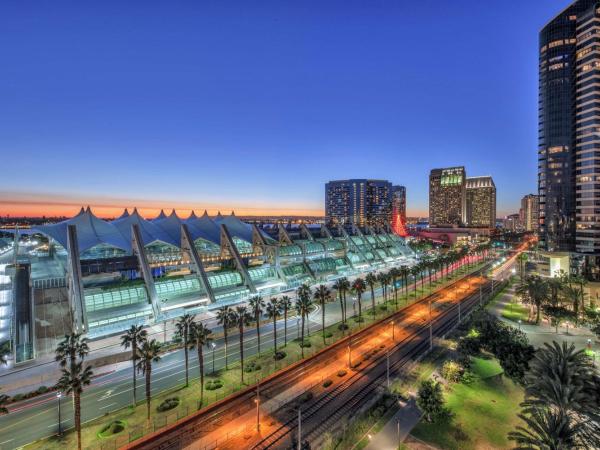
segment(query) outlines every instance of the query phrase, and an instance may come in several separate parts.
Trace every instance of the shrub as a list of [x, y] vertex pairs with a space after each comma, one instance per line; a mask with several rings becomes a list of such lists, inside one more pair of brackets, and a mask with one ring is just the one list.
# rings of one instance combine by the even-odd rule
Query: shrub
[[298, 398], [301, 403], [305, 403], [309, 401], [313, 398], [313, 393], [311, 392], [305, 392]]
[[325, 380], [322, 386], [325, 388], [326, 388], [333, 384], [333, 381], [330, 379], [326, 379], [328, 380]]
[[19, 393], [12, 396], [12, 401], [14, 402], [18, 402], [25, 399], [25, 394], [21, 393]]
[[457, 361], [449, 360], [443, 363], [441, 374], [443, 378], [452, 383], [457, 383], [461, 381], [464, 374], [464, 369]]
[[168, 398], [166, 399], [160, 404], [156, 408], [158, 412], [164, 412], [172, 409], [177, 407], [179, 405], [180, 401], [178, 397], [171, 397], [173, 398]]
[[479, 338], [471, 336], [467, 336], [460, 339], [457, 346], [457, 352], [458, 352], [464, 355], [475, 355], [479, 353], [481, 346], [481, 342]]
[[103, 426], [97, 434], [98, 438], [105, 438], [110, 437], [123, 431], [126, 426], [126, 422], [121, 420], [115, 420]]
[[310, 341], [308, 340], [306, 340], [300, 344], [301, 347], [306, 348], [310, 348], [312, 345]]
[[244, 368], [244, 372], [250, 373], [251, 372], [257, 371], [261, 369], [261, 365], [259, 364], [255, 361], [252, 361], [247, 364], [246, 364]]
[[43, 386], [43, 385], [39, 387], [38, 388], [36, 392], [38, 393], [36, 394], [43, 394], [49, 391], [49, 388], [47, 386]]
[[362, 363], [362, 361], [359, 361], [357, 362], [352, 365], [352, 368], [358, 368]]
[[440, 384], [431, 380], [424, 380], [420, 386], [417, 395], [417, 404], [423, 413], [426, 421], [431, 423], [436, 421], [448, 415], [444, 405], [444, 401], [441, 386]]
[[364, 322], [364, 317], [358, 317], [358, 316], [354, 318], [354, 321], [358, 323], [360, 323]]
[[331, 332], [326, 332], [325, 334], [325, 338], [331, 338], [333, 335], [333, 333]]
[[205, 389], [208, 391], [212, 391], [218, 389], [220, 389], [223, 385], [223, 384], [222, 380], [218, 379], [214, 380], [210, 380], [205, 383]]
[[274, 353], [273, 358], [276, 360], [281, 360], [285, 358], [286, 357], [286, 353], [283, 351], [276, 351], [278, 352]]
[[342, 331], [345, 330], [346, 330], [350, 327], [347, 324], [343, 323], [342, 323], [338, 325], [338, 329]]
[[337, 372], [337, 376], [340, 377], [344, 377], [347, 373], [347, 371], [342, 369]]

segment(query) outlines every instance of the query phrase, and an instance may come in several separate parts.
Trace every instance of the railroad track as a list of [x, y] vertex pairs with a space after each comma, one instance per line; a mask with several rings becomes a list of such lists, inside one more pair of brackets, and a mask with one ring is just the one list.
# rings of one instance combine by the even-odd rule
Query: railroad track
[[[386, 377], [387, 368], [382, 362], [385, 358], [380, 356], [355, 373], [341, 384], [321, 397], [302, 412], [303, 434], [302, 439], [310, 439], [327, 431], [333, 423], [338, 421], [360, 405], [383, 384]], [[394, 374], [403, 370], [404, 366], [416, 356], [425, 351], [429, 345], [429, 325], [423, 325], [417, 332], [405, 337], [394, 346], [390, 353], [390, 374]], [[255, 445], [252, 449], [284, 448], [297, 429], [296, 419], [289, 419], [268, 436]], [[458, 321], [458, 304], [452, 304], [438, 319], [434, 326], [434, 336], [442, 336], [455, 326]], [[461, 307], [466, 315], [470, 313], [478, 302], [479, 291], [471, 294], [461, 302]], [[487, 295], [491, 290], [491, 284], [488, 283], [483, 291]], [[392, 353], [395, 354], [396, 361], [392, 362]], [[356, 383], [358, 387], [352, 388]]]

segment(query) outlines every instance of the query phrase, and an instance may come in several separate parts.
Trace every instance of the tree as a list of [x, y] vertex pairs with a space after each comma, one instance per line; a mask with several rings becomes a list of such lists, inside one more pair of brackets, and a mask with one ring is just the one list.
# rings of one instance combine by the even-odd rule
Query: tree
[[232, 315], [232, 322], [238, 327], [239, 339], [240, 352], [241, 370], [241, 383], [244, 384], [244, 327], [249, 325], [253, 316], [248, 312], [248, 308], [245, 306], [237, 306], [235, 310]]
[[365, 281], [361, 278], [356, 278], [352, 284], [352, 288], [357, 297], [358, 307], [358, 321], [361, 322], [362, 320], [362, 302], [361, 304], [362, 294], [366, 291], [366, 286]]
[[394, 294], [394, 302], [396, 309], [397, 307], [398, 295], [398, 289], [397, 282], [399, 275], [400, 277], [400, 272], [398, 268], [394, 267], [389, 270], [389, 275], [391, 279], [392, 287]]
[[579, 320], [580, 312], [584, 307], [584, 300], [585, 294], [583, 291], [583, 289], [577, 286], [563, 286], [563, 294], [566, 302], [572, 305], [575, 322], [577, 324]]
[[378, 275], [378, 281], [379, 281], [382, 288], [384, 300], [386, 303], [388, 299], [388, 288], [390, 281], [390, 277], [388, 273], [382, 272]]
[[10, 400], [10, 396], [2, 394], [0, 394], [0, 415], [8, 414], [8, 408], [4, 405], [8, 404]]
[[307, 336], [311, 337], [310, 336], [310, 324], [308, 320], [308, 315], [310, 310], [310, 306], [312, 306], [312, 291], [310, 287], [306, 284], [302, 284], [297, 290], [297, 296], [303, 299], [303, 301], [308, 302], [309, 306], [304, 312], [305, 318], [302, 322], [303, 324], [306, 323], [307, 327]]
[[574, 319], [574, 314], [570, 311], [562, 306], [544, 305], [542, 308], [544, 313], [548, 318], [551, 325], [555, 327], [556, 334], [558, 333], [558, 329], [560, 325], [563, 321], [570, 320]]
[[345, 323], [345, 297], [346, 283], [344, 278], [340, 278], [334, 282], [333, 287], [337, 292], [337, 295], [340, 303], [340, 307], [342, 322], [341, 328], [344, 329], [346, 328]]
[[81, 440], [81, 396], [84, 387], [90, 384], [93, 372], [91, 368], [83, 365], [85, 358], [89, 352], [88, 340], [78, 333], [74, 333], [66, 336], [58, 345], [55, 351], [55, 359], [61, 368], [61, 376], [56, 386], [66, 394], [72, 394], [73, 402], [74, 421], [77, 434], [78, 444], [78, 450], [81, 450], [82, 445]]
[[411, 275], [414, 277], [414, 285], [413, 292], [414, 290], [415, 300], [417, 297], [417, 278], [420, 272], [421, 272], [421, 268], [419, 263], [415, 264], [410, 270]]
[[366, 275], [365, 280], [366, 284], [369, 286], [371, 295], [372, 310], [372, 314], [375, 315], [376, 312], [375, 299], [374, 287], [378, 280], [378, 277], [373, 273], [371, 272]]
[[254, 317], [254, 320], [256, 325], [257, 341], [257, 346], [258, 352], [260, 355], [260, 322], [264, 307], [265, 307], [265, 303], [261, 296], [257, 295], [250, 298], [249, 305]]
[[199, 366], [200, 388], [200, 407], [202, 407], [204, 394], [204, 360], [203, 347], [209, 345], [212, 341], [211, 335], [212, 331], [206, 327], [202, 322], [192, 322], [190, 330], [190, 335], [191, 349], [196, 348], [198, 357]]
[[10, 353], [10, 342], [11, 341], [7, 340], [0, 343], [0, 365], [8, 365], [8, 356]]
[[[304, 359], [304, 327], [305, 319], [308, 315], [312, 302], [310, 297], [305, 290], [301, 294], [300, 291], [298, 297], [296, 301], [296, 309], [301, 318], [301, 339], [300, 343], [301, 349], [301, 355]], [[310, 289], [307, 291], [310, 292]]]
[[521, 295], [524, 301], [530, 301], [536, 308], [536, 323], [540, 323], [541, 307], [549, 298], [548, 284], [540, 276], [533, 275], [526, 278], [524, 283], [517, 288], [517, 293]]
[[[527, 426], [517, 426], [516, 431], [509, 432], [509, 438], [517, 443], [517, 449], [563, 450], [597, 448], [588, 440], [588, 436], [585, 432], [583, 423], [574, 423], [563, 411], [537, 407], [528, 410], [524, 413], [519, 414], [519, 416]], [[595, 437], [589, 436], [592, 440]]]
[[284, 319], [284, 346], [287, 346], [287, 329], [288, 315], [289, 311], [292, 307], [292, 305], [290, 297], [286, 295], [284, 295], [280, 298], [279, 302], [280, 306], [283, 311]]
[[232, 317], [233, 311], [230, 306], [224, 306], [217, 309], [216, 317], [219, 324], [223, 327], [224, 339], [225, 368], [227, 371], [228, 367], [228, 331], [233, 325]]
[[145, 376], [146, 404], [147, 408], [147, 420], [150, 420], [151, 392], [151, 381], [152, 363], [160, 361], [160, 354], [161, 344], [154, 339], [151, 340], [145, 339], [142, 343], [139, 349], [139, 359], [137, 365], [138, 370]]
[[331, 294], [329, 290], [325, 285], [321, 284], [317, 288], [314, 294], [314, 298], [319, 301], [321, 306], [322, 316], [322, 331], [323, 343], [326, 344], [325, 327], [325, 304], [331, 300]]
[[426, 421], [431, 423], [434, 422], [445, 415], [446, 411], [444, 407], [444, 402], [441, 385], [433, 380], [424, 380], [420, 385], [418, 390], [416, 403], [423, 413]]
[[136, 394], [137, 396], [136, 389], [137, 384], [136, 373], [136, 362], [138, 358], [138, 349], [141, 344], [147, 337], [147, 331], [140, 325], [132, 325], [121, 337], [121, 345], [126, 349], [131, 348], [131, 354], [130, 359], [132, 363], [133, 388], [132, 392], [133, 396], [133, 407], [135, 408], [137, 403]]
[[188, 352], [189, 348], [189, 343], [190, 331], [195, 319], [195, 315], [185, 314], [179, 318], [175, 324], [177, 336], [181, 339], [183, 346], [184, 351], [185, 373], [185, 387], [189, 386], [189, 356]]
[[277, 298], [270, 298], [270, 299], [266, 307], [266, 312], [268, 318], [272, 319], [273, 323], [273, 338], [274, 354], [277, 355], [277, 320], [281, 313], [281, 307], [280, 303]]
[[402, 277], [403, 283], [403, 287], [405, 291], [405, 300], [409, 299], [408, 298], [408, 278], [410, 274], [410, 270], [408, 266], [404, 265], [401, 265], [399, 269], [400, 276]]

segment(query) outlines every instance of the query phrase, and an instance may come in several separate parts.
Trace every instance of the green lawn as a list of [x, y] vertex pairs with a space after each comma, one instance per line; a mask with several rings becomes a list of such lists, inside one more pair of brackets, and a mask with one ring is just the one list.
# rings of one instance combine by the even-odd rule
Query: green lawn
[[450, 390], [445, 395], [448, 407], [452, 414], [452, 418], [441, 423], [429, 424], [423, 421], [411, 432], [415, 437], [444, 449], [497, 449], [512, 448], [511, 442], [507, 438], [508, 432], [513, 430], [519, 421], [517, 414], [519, 410], [519, 404], [523, 398], [523, 389], [501, 374], [502, 370], [496, 361], [491, 359], [474, 358], [472, 369], [475, 378], [468, 384], [459, 383], [451, 386]]
[[529, 307], [520, 303], [507, 303], [504, 308], [502, 312], [502, 317], [517, 323], [520, 319], [523, 323], [527, 323], [529, 318]]

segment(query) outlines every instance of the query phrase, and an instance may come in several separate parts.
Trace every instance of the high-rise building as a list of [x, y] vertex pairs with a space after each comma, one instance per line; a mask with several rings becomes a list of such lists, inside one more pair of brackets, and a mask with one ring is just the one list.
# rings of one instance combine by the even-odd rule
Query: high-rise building
[[466, 225], [469, 227], [495, 228], [496, 222], [496, 188], [491, 176], [480, 176], [478, 177], [468, 177], [466, 180]]
[[532, 194], [528, 194], [522, 198], [521, 203], [520, 216], [520, 220], [522, 224], [525, 231], [538, 231], [539, 227], [539, 196]]
[[520, 216], [520, 214], [513, 214], [506, 216], [504, 220], [504, 228], [507, 230], [514, 231], [512, 232], [520, 231], [523, 229], [522, 224]]
[[598, 46], [597, 28], [600, 24], [600, 11], [595, 0], [577, 0], [555, 17], [539, 32], [539, 120], [538, 175], [540, 243], [545, 250], [576, 252], [585, 258], [584, 270], [588, 274], [596, 273], [600, 257], [600, 170], [600, 133], [600, 55], [597, 50]]
[[430, 227], [444, 227], [461, 226], [465, 224], [466, 220], [466, 194], [465, 190], [466, 180], [466, 176], [465, 167], [461, 167], [443, 168], [431, 170], [429, 180], [429, 223]]
[[360, 226], [371, 225], [369, 226], [391, 224], [392, 198], [392, 185], [389, 181], [383, 180], [357, 179], [331, 181], [325, 184], [325, 212], [327, 223], [352, 223]]
[[406, 228], [406, 188], [403, 186], [392, 186], [392, 208], [391, 225], [394, 232], [403, 237], [408, 235]]

